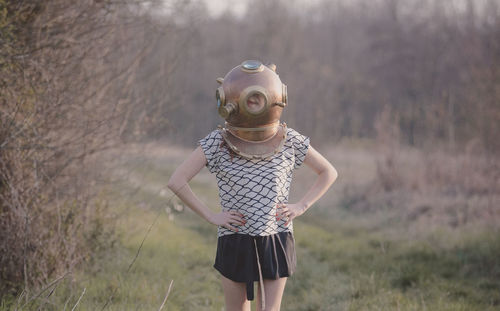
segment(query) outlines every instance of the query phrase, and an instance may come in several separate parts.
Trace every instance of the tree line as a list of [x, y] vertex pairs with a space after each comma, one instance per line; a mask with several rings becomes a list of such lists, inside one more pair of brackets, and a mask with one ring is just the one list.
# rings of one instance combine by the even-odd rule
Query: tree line
[[[252, 1], [243, 16], [235, 16], [227, 12], [217, 17], [207, 17], [205, 8], [198, 6], [191, 9], [194, 18], [188, 23], [176, 26], [188, 29], [184, 51], [177, 61], [180, 65], [172, 77], [175, 87], [170, 91], [168, 108], [153, 117], [163, 120], [152, 134], [155, 138], [167, 136], [191, 143], [223, 121], [216, 115], [214, 95], [215, 80], [246, 59], [254, 58], [275, 63], [282, 80], [288, 85], [290, 104], [285, 110], [284, 119], [290, 125], [309, 133], [317, 141], [336, 142], [343, 138], [373, 138], [377, 135], [374, 125], [385, 109], [390, 111], [391, 120], [399, 129], [401, 143], [421, 148], [438, 145], [452, 151], [473, 141], [487, 151], [499, 151], [500, 144], [495, 137], [500, 125], [500, 82], [500, 6], [497, 1], [483, 1], [481, 6], [475, 1], [451, 2], [407, 0], [351, 1], [320, 1], [314, 6], [301, 7], [300, 2], [272, 1]], [[164, 57], [160, 53], [159, 58], [149, 60], [158, 65]]]

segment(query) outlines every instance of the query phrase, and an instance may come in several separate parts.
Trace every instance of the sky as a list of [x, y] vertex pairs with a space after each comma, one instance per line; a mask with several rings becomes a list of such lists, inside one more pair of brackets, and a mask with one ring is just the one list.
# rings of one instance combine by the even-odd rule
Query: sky
[[217, 17], [226, 10], [228, 10], [236, 16], [241, 17], [244, 13], [246, 9], [247, 3], [248, 5], [248, 0], [204, 0], [211, 16]]
[[[223, 13], [226, 10], [228, 10], [236, 16], [241, 17], [244, 13], [246, 9], [247, 5], [251, 5], [251, 0], [200, 0], [205, 2], [211, 16], [216, 17]], [[455, 9], [462, 10], [466, 9], [466, 4], [468, 0], [446, 0], [446, 5], [452, 5]], [[311, 7], [318, 3], [321, 0], [290, 0], [291, 3], [298, 5], [301, 7], [307, 6]], [[479, 8], [483, 8], [488, 0], [472, 0]], [[344, 3], [357, 2], [352, 0], [345, 0]], [[441, 0], [434, 0], [437, 1], [443, 1]]]
[[[228, 11], [237, 17], [242, 17], [245, 13], [248, 5], [252, 5], [252, 0], [167, 0], [163, 0], [164, 5], [163, 12], [168, 14], [177, 10], [179, 5], [186, 4], [193, 6], [198, 6], [200, 2], [204, 2], [208, 11], [207, 17], [217, 18], [222, 14]], [[452, 14], [466, 11], [468, 1], [472, 1], [476, 8], [476, 14], [485, 16], [488, 14], [487, 9], [487, 3], [493, 1], [500, 1], [500, 0], [412, 0], [395, 0], [403, 4], [409, 4], [405, 8], [411, 11], [417, 9], [413, 14], [427, 14], [414, 6], [421, 1], [424, 3], [431, 3], [436, 2], [441, 4], [440, 8], [445, 10]], [[286, 0], [286, 3], [295, 10], [301, 11], [313, 8], [322, 1], [339, 3], [344, 6], [356, 5], [360, 3], [373, 2], [385, 2], [394, 0], [305, 0]], [[500, 11], [500, 4], [496, 7]], [[156, 12], [161, 15], [162, 11]], [[428, 8], [430, 6], [423, 6]]]

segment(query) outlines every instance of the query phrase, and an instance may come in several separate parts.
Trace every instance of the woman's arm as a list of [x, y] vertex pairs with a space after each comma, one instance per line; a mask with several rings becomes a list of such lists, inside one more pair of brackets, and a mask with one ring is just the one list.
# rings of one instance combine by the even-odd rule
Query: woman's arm
[[332, 166], [330, 162], [311, 146], [309, 146], [309, 149], [303, 162], [310, 168], [318, 174], [315, 182], [304, 196], [298, 203], [292, 204], [281, 204], [277, 205], [278, 211], [276, 216], [278, 220], [286, 217], [287, 221], [285, 225], [295, 218], [301, 215], [325, 193], [338, 176], [336, 169]]
[[168, 182], [167, 187], [171, 190], [189, 207], [204, 219], [213, 224], [223, 226], [234, 231], [239, 231], [234, 225], [243, 225], [245, 221], [242, 214], [235, 212], [228, 212], [214, 213], [194, 194], [188, 183], [207, 163], [205, 156], [201, 147], [199, 145], [174, 172]]

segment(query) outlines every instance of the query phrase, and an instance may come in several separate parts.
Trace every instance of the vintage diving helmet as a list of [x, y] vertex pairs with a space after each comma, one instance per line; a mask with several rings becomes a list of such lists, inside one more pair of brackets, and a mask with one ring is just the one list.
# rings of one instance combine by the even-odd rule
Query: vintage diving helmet
[[272, 64], [264, 65], [261, 61], [247, 60], [228, 72], [224, 78], [218, 78], [217, 82], [221, 84], [216, 91], [217, 108], [220, 116], [226, 120], [225, 127], [221, 128], [222, 136], [229, 147], [240, 156], [251, 159], [262, 159], [267, 158], [280, 151], [286, 139], [286, 124], [280, 124], [280, 119], [283, 109], [287, 103], [287, 87], [281, 81], [276, 71], [276, 65]]

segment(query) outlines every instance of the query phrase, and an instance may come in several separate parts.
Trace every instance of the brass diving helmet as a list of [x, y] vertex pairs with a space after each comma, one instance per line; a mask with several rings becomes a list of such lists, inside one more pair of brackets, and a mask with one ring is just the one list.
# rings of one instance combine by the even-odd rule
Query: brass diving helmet
[[228, 72], [224, 78], [218, 78], [217, 82], [221, 84], [216, 91], [217, 108], [219, 115], [226, 120], [225, 127], [223, 133], [224, 138], [233, 151], [248, 158], [265, 158], [281, 149], [286, 135], [286, 125], [279, 123], [283, 109], [287, 104], [287, 87], [281, 81], [276, 71], [276, 66], [272, 64], [264, 65], [261, 61], [247, 60]]

